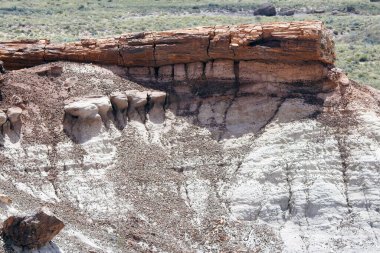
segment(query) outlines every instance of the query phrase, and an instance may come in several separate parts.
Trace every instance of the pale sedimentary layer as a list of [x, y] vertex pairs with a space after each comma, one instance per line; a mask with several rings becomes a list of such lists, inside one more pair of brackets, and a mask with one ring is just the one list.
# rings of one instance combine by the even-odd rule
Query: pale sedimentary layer
[[[214, 249], [221, 251], [242, 252], [337, 252], [378, 251], [379, 220], [378, 166], [379, 162], [379, 92], [366, 87], [361, 87], [349, 81], [344, 74], [335, 69], [327, 70], [326, 77], [318, 81], [281, 83], [271, 80], [267, 82], [237, 82], [232, 73], [224, 71], [223, 82], [166, 82], [163, 90], [153, 89], [157, 84], [137, 84], [115, 74], [124, 72], [124, 68], [114, 67], [107, 69], [94, 65], [70, 63], [55, 63], [24, 70], [10, 72], [5, 75], [1, 86], [4, 129], [0, 136], [1, 144], [1, 193], [12, 198], [12, 204], [2, 204], [3, 212], [0, 219], [47, 204], [67, 225], [53, 240], [64, 252], [140, 252], [148, 250], [162, 252], [208, 252]], [[13, 133], [9, 117], [23, 123], [17, 135]], [[50, 76], [50, 69], [62, 69], [60, 76]], [[7, 110], [16, 102], [23, 112], [16, 118], [20, 109]]]
[[0, 43], [0, 60], [4, 61], [6, 68], [13, 69], [35, 66], [46, 62], [64, 60], [64, 61], [85, 62], [132, 67], [157, 67], [167, 65], [183, 63], [202, 62], [219, 59], [227, 59], [235, 61], [247, 60], [280, 61], [315, 61], [333, 65], [335, 59], [333, 42], [330, 37], [328, 32], [320, 21], [303, 21], [301, 22], [283, 22], [255, 25], [221, 26], [196, 28], [161, 32], [149, 32], [123, 35], [115, 38], [99, 39], [82, 39], [82, 41], [59, 44], [52, 43], [48, 40], [29, 40], [4, 42]]

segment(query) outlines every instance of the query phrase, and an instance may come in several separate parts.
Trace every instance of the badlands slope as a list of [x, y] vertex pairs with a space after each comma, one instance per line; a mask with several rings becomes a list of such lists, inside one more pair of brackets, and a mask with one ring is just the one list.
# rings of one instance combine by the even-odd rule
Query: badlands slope
[[3, 119], [0, 138], [0, 192], [14, 199], [11, 205], [1, 204], [1, 222], [10, 215], [24, 213], [46, 205], [67, 225], [54, 240], [54, 252], [330, 252], [378, 252], [380, 231], [380, 92], [349, 80], [342, 72], [334, 67], [334, 48], [329, 34], [320, 22], [294, 22], [226, 27], [212, 27], [155, 33], [130, 34], [115, 38], [57, 45], [45, 40], [0, 43], [0, 58], [10, 71], [0, 77], [0, 115]]

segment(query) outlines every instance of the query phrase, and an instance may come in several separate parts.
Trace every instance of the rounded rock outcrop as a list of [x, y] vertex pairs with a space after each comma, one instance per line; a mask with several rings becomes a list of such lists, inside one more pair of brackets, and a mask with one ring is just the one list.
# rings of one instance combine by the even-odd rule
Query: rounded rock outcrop
[[114, 92], [116, 93], [112, 93], [110, 97], [111, 103], [116, 106], [119, 110], [124, 110], [128, 108], [128, 98], [126, 94], [121, 92]]
[[84, 118], [91, 118], [95, 117], [98, 113], [98, 107], [88, 101], [77, 101], [66, 105], [64, 108], [65, 112], [75, 117]]
[[274, 5], [269, 3], [266, 3], [261, 5], [254, 11], [254, 15], [261, 16], [276, 16], [277, 12], [276, 13], [276, 9]]
[[166, 95], [168, 95], [164, 92], [158, 91], [155, 91], [148, 93], [149, 96], [152, 101], [152, 102], [159, 103], [164, 103], [166, 98]]
[[146, 91], [130, 90], [126, 91], [127, 98], [129, 99], [127, 100], [130, 101], [130, 106], [136, 108], [141, 107], [146, 105], [147, 101], [147, 97], [148, 95]]
[[20, 117], [22, 113], [22, 109], [19, 107], [12, 107], [7, 110], [7, 116], [9, 120], [12, 124], [17, 123], [15, 122], [19, 121]]

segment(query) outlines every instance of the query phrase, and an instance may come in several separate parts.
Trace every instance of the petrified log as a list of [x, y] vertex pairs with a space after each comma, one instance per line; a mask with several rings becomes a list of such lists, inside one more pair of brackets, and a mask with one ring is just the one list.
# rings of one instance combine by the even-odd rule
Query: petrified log
[[299, 22], [281, 22], [256, 25], [252, 24], [233, 26], [225, 26], [203, 27], [172, 31], [129, 34], [114, 38], [98, 39], [83, 39], [77, 42], [58, 44], [51, 43], [47, 40], [29, 40], [0, 42], [0, 60], [4, 61], [6, 68], [15, 69], [33, 66], [47, 62], [63, 60], [78, 62], [87, 62], [134, 67], [157, 67], [166, 65], [202, 62], [219, 59], [226, 59], [236, 61], [247, 60], [270, 61], [314, 61], [332, 65], [335, 59], [334, 46], [329, 34], [320, 21], [303, 21]]
[[2, 230], [3, 237], [12, 244], [17, 246], [29, 248], [30, 249], [39, 248], [43, 246], [53, 239], [63, 228], [64, 226], [63, 222], [56, 217], [46, 208], [41, 208], [32, 215], [28, 216], [12, 216], [5, 220]]

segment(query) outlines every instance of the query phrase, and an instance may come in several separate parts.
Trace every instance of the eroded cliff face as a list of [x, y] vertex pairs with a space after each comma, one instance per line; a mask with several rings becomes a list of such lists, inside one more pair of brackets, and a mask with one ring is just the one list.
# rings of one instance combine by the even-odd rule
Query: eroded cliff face
[[3, 43], [0, 47], [0, 57], [8, 68], [19, 68], [56, 60], [101, 63], [101, 66], [86, 63], [56, 62], [10, 72], [2, 76], [1, 85], [0, 119], [1, 127], [0, 190], [14, 199], [12, 205], [2, 204], [2, 221], [9, 215], [47, 205], [65, 222], [65, 228], [54, 241], [64, 252], [356, 252], [360, 250], [375, 252], [379, 251], [380, 192], [378, 187], [380, 163], [380, 95], [378, 91], [352, 82], [340, 71], [334, 68], [333, 44], [319, 21], [195, 29], [182, 31], [130, 35], [108, 40], [84, 40], [79, 43], [69, 43], [59, 48], [46, 42], [20, 43]]

